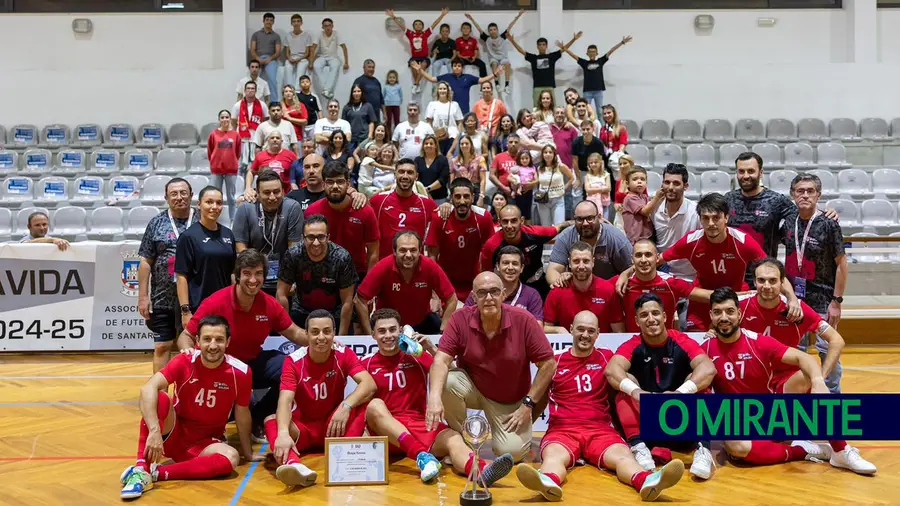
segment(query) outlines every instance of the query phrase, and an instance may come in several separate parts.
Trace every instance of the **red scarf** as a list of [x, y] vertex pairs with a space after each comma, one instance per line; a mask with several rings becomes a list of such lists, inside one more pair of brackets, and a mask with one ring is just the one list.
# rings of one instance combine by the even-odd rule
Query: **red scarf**
[[264, 115], [261, 103], [258, 99], [254, 99], [252, 115], [249, 111], [246, 100], [242, 100], [239, 110], [238, 133], [242, 139], [251, 137], [251, 132], [256, 130], [263, 121]]

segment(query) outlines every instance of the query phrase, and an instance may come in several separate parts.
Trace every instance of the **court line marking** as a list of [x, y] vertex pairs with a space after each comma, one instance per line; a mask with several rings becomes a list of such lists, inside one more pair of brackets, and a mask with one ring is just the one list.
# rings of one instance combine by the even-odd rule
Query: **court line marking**
[[0, 403], [0, 407], [48, 407], [53, 406], [57, 407], [74, 406], [116, 405], [137, 405], [138, 401], [87, 401], [81, 402], [60, 401], [56, 402], [44, 402], [22, 403]]
[[77, 375], [69, 375], [65, 376], [0, 376], [0, 381], [16, 381], [39, 380], [43, 380], [66, 379], [70, 380], [89, 379], [133, 379], [148, 378], [151, 376], [143, 375], [85, 375], [81, 376]]
[[[228, 506], [236, 506], [238, 503], [250, 479], [260, 462], [252, 462], [247, 472], [235, 492]], [[260, 453], [265, 454], [268, 444], [266, 443], [260, 447]]]

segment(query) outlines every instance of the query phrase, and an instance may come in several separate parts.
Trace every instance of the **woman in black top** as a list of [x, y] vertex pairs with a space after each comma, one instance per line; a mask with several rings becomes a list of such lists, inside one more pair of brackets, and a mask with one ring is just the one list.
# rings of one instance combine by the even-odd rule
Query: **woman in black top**
[[337, 161], [341, 162], [347, 166], [351, 173], [351, 181], [355, 187], [358, 176], [358, 171], [354, 169], [356, 164], [354, 159], [351, 155], [351, 150], [349, 146], [349, 141], [343, 131], [339, 130], [335, 130], [331, 134], [325, 159], [326, 163], [330, 161]]
[[439, 152], [437, 138], [433, 135], [426, 135], [423, 140], [422, 150], [422, 154], [415, 159], [419, 180], [426, 188], [430, 196], [438, 205], [447, 200], [450, 169], [448, 159]]
[[221, 190], [213, 186], [206, 186], [199, 194], [199, 221], [190, 226], [178, 239], [176, 246], [175, 269], [178, 301], [180, 305], [183, 325], [186, 327], [193, 313], [204, 299], [223, 288], [231, 285], [236, 255], [235, 239], [231, 230], [217, 222], [223, 208], [223, 196]]
[[365, 94], [363, 88], [358, 84], [354, 84], [351, 89], [351, 93], [350, 98], [344, 107], [342, 113], [342, 118], [350, 123], [351, 127], [351, 138], [349, 143], [350, 153], [362, 142], [372, 136], [375, 123], [379, 120], [372, 105], [366, 102]]

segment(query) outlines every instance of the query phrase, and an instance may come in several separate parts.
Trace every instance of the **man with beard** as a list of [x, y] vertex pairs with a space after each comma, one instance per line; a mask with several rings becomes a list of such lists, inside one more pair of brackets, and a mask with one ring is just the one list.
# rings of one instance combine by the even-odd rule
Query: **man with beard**
[[306, 217], [316, 214], [324, 215], [329, 225], [329, 233], [332, 240], [347, 250], [353, 259], [360, 281], [366, 274], [378, 261], [379, 228], [375, 214], [371, 207], [366, 206], [356, 209], [352, 204], [352, 199], [348, 193], [350, 186], [350, 175], [348, 167], [340, 161], [331, 161], [324, 165], [323, 173], [326, 200], [320, 200], [310, 205], [305, 212]]
[[394, 237], [400, 230], [412, 230], [418, 233], [421, 237], [425, 237], [437, 206], [432, 199], [420, 196], [413, 191], [418, 177], [415, 161], [409, 158], [403, 158], [397, 162], [395, 170], [395, 178], [396, 182], [394, 191], [372, 196], [370, 204], [375, 213], [380, 229], [380, 237], [385, 238], [380, 244], [379, 253], [379, 260], [393, 255], [392, 243], [387, 239]]
[[[453, 286], [445, 273], [436, 262], [422, 255], [422, 239], [415, 231], [406, 230], [397, 233], [393, 239], [394, 255], [379, 261], [358, 287], [355, 303], [358, 314], [368, 314], [367, 308], [370, 301], [377, 297], [376, 308], [392, 308], [398, 311], [405, 322], [410, 325], [419, 333], [430, 335], [441, 333], [457, 307], [457, 298]], [[432, 292], [436, 293], [444, 307], [442, 317], [431, 311], [430, 305]], [[371, 334], [368, 321], [364, 319], [360, 322], [364, 332]]]
[[[417, 333], [410, 337], [421, 343], [425, 350], [418, 358], [400, 351], [401, 316], [397, 311], [387, 308], [375, 310], [371, 318], [372, 336], [378, 345], [378, 351], [361, 359], [363, 366], [374, 378], [377, 388], [374, 399], [369, 402], [366, 413], [369, 430], [372, 434], [387, 436], [392, 444], [392, 453], [400, 453], [415, 461], [420, 471], [420, 479], [425, 483], [437, 476], [441, 467], [440, 458], [449, 456], [455, 471], [467, 477], [473, 463], [472, 454], [459, 433], [440, 422], [434, 430], [426, 431], [425, 413], [429, 371], [438, 350], [429, 338]], [[513, 463], [512, 456], [507, 454], [489, 464], [479, 459], [485, 486], [490, 486], [511, 471]]]
[[154, 334], [153, 371], [157, 372], [165, 366], [175, 345], [175, 341], [182, 329], [182, 324], [174, 277], [175, 255], [178, 236], [199, 219], [199, 213], [195, 214], [191, 206], [192, 191], [189, 182], [181, 178], [174, 178], [165, 184], [166, 201], [169, 209], [162, 212], [150, 220], [144, 233], [138, 252], [141, 258], [138, 273], [139, 286], [138, 309], [147, 326]]
[[[663, 179], [662, 190], [665, 196], [664, 205], [660, 205], [651, 216], [656, 237], [656, 247], [661, 254], [671, 247], [680, 239], [689, 233], [702, 228], [700, 223], [696, 202], [683, 196], [689, 185], [687, 168], [682, 164], [669, 163], [663, 171]], [[696, 272], [688, 260], [675, 260], [667, 264], [669, 273], [679, 278], [692, 282], [696, 276]]]
[[[303, 225], [303, 242], [293, 246], [285, 253], [278, 280], [277, 299], [290, 313], [291, 319], [299, 326], [304, 327], [309, 314], [316, 309], [323, 309], [329, 311], [337, 322], [339, 335], [348, 335], [352, 317], [354, 288], [357, 282], [357, 273], [351, 257], [347, 250], [329, 240], [327, 220], [321, 215], [311, 215]], [[292, 303], [288, 301], [293, 291]], [[364, 318], [368, 315], [364, 314], [360, 318]]]
[[[252, 453], [250, 430], [251, 417], [248, 407], [252, 393], [250, 372], [246, 364], [225, 353], [231, 334], [228, 322], [220, 316], [208, 316], [199, 321], [199, 349], [176, 357], [147, 381], [141, 389], [139, 404], [142, 416], [140, 426], [136, 464], [127, 468], [120, 478], [123, 488], [120, 495], [122, 499], [136, 499], [152, 488], [155, 481], [208, 479], [232, 474], [244, 457], [247, 461], [262, 460]], [[240, 452], [220, 439], [232, 409], [240, 438]], [[156, 462], [163, 454], [175, 462], [159, 466]], [[168, 395], [169, 384], [175, 384], [175, 403]]]
[[490, 271], [497, 262], [497, 252], [506, 245], [512, 245], [518, 247], [523, 253], [525, 257], [524, 267], [521, 278], [524, 283], [534, 288], [544, 297], [549, 293], [550, 287], [544, 277], [542, 257], [544, 245], [555, 239], [561, 231], [570, 226], [573, 222], [564, 222], [554, 226], [539, 226], [523, 225], [522, 213], [516, 205], [511, 204], [502, 208], [498, 214], [501, 230], [493, 234], [484, 244], [481, 251], [481, 271]]
[[[817, 339], [822, 341], [827, 352], [822, 360], [822, 373], [827, 378], [838, 368], [840, 354], [844, 346], [844, 341], [841, 335], [805, 303], [801, 300], [802, 319], [792, 322], [786, 318], [787, 306], [781, 293], [783, 284], [786, 280], [785, 267], [778, 259], [767, 258], [755, 264], [752, 270], [757, 289], [756, 294], [743, 298], [740, 302], [742, 328], [772, 337], [786, 346], [797, 349], [807, 335], [814, 335]], [[772, 390], [776, 393], [783, 393], [787, 391], [797, 391], [789, 383], [803, 380], [799, 371], [792, 367], [777, 367], [771, 382]]]
[[[648, 445], [640, 437], [639, 399], [642, 394], [674, 393], [693, 394], [706, 389], [710, 386], [716, 373], [715, 365], [710, 359], [690, 337], [678, 331], [666, 328], [666, 314], [661, 300], [655, 293], [645, 293], [634, 302], [635, 311], [640, 333], [619, 346], [615, 355], [610, 360], [605, 372], [608, 383], [621, 393], [616, 394], [616, 411], [626, 439], [636, 460], [644, 469], [651, 470], [656, 466]], [[692, 475], [702, 479], [710, 478], [713, 471], [713, 461], [708, 442], [701, 442], [696, 446], [690, 471]], [[664, 445], [649, 443], [649, 446], [663, 447]]]
[[613, 426], [610, 402], [610, 387], [603, 372], [614, 353], [607, 349], [596, 349], [595, 344], [600, 332], [596, 315], [589, 311], [581, 311], [575, 317], [570, 328], [574, 340], [571, 348], [555, 353], [558, 373], [554, 376], [549, 390], [550, 414], [548, 429], [540, 443], [541, 462], [540, 472], [527, 463], [517, 466], [517, 476], [524, 486], [539, 493], [549, 501], [559, 501], [562, 497], [562, 485], [565, 481], [568, 469], [575, 466], [578, 459], [583, 459], [589, 464], [614, 471], [621, 483], [633, 486], [644, 501], [655, 501], [664, 489], [672, 487], [681, 479], [684, 469], [683, 462], [675, 458], [658, 471], [645, 470], [635, 459], [628, 446]]
[[[306, 184], [301, 188], [290, 192], [287, 197], [300, 203], [301, 209], [304, 213], [310, 205], [324, 198], [325, 194], [325, 185], [322, 175], [322, 171], [325, 164], [325, 160], [321, 155], [314, 153], [307, 153], [303, 159], [303, 178]], [[351, 187], [347, 189], [351, 197], [351, 205], [353, 209], [361, 209], [367, 202], [365, 195]], [[307, 144], [305, 140], [303, 144]]]
[[566, 333], [571, 326], [577, 313], [586, 310], [597, 316], [600, 333], [623, 332], [625, 328], [620, 301], [611, 282], [595, 276], [592, 271], [594, 260], [591, 246], [583, 242], [577, 242], [571, 249], [569, 260], [569, 267], [572, 277], [568, 286], [553, 288], [547, 297], [544, 308], [544, 330], [548, 333]]
[[247, 249], [236, 256], [234, 277], [238, 283], [217, 291], [203, 301], [179, 337], [178, 346], [182, 352], [194, 348], [201, 320], [208, 315], [218, 315], [224, 317], [235, 337], [228, 342], [228, 354], [249, 365], [252, 371], [253, 390], [269, 388], [268, 392], [252, 409], [255, 433], [259, 435], [263, 419], [275, 411], [282, 366], [285, 356], [277, 350], [261, 350], [265, 340], [273, 331], [283, 336], [298, 346], [307, 346], [306, 332], [292, 323], [286, 310], [272, 297], [261, 290], [267, 269], [265, 256], [253, 249]]
[[[365, 371], [352, 349], [334, 343], [336, 327], [330, 313], [325, 310], [314, 310], [307, 319], [307, 332], [310, 337], [309, 346], [298, 349], [286, 358], [280, 384], [277, 412], [265, 419], [265, 432], [277, 464], [276, 476], [284, 485], [306, 487], [314, 484], [318, 474], [301, 463], [298, 453], [313, 447], [319, 448], [324, 446], [326, 438], [343, 437], [360, 437], [364, 433], [366, 404], [372, 397], [376, 389], [373, 377]], [[348, 377], [357, 383], [355, 390], [344, 400], [344, 394]]]
[[299, 154], [298, 146], [299, 142], [296, 136], [296, 132], [293, 125], [287, 121], [283, 121], [283, 112], [281, 102], [270, 102], [268, 108], [269, 116], [268, 120], [260, 124], [255, 133], [253, 139], [254, 144], [257, 146], [257, 150], [263, 150], [265, 141], [270, 133], [277, 131], [281, 133], [284, 144], [288, 146], [295, 154]]
[[[711, 315], [715, 337], [705, 341], [700, 347], [712, 358], [717, 371], [713, 386], [718, 394], [765, 394], [772, 393], [770, 380], [777, 369], [784, 366], [798, 367], [802, 376], [786, 384], [785, 393], [801, 394], [811, 392], [815, 394], [829, 394], [818, 362], [806, 353], [786, 346], [770, 336], [753, 332], [739, 327], [742, 316], [737, 295], [731, 288], [724, 287], [715, 290], [710, 298]], [[739, 459], [751, 464], [764, 465], [801, 460], [829, 461], [833, 467], [848, 469], [860, 474], [868, 475], [876, 473], [876, 467], [861, 457], [858, 450], [842, 440], [831, 440], [827, 445], [804, 441], [795, 441], [790, 444], [771, 441], [755, 441], [725, 441], [725, 451], [733, 458]]]
[[[499, 249], [497, 255], [498, 259], [494, 272], [500, 277], [506, 296], [503, 303], [523, 309], [532, 314], [539, 325], [543, 325], [543, 300], [537, 290], [521, 282], [520, 277], [523, 271], [525, 257], [522, 251], [515, 246], [508, 245]], [[464, 306], [476, 306], [476, 299], [471, 292]]]
[[609, 223], [602, 221], [596, 204], [591, 201], [582, 201], [574, 207], [574, 220], [575, 226], [561, 232], [552, 248], [545, 281], [552, 286], [565, 286], [571, 278], [571, 272], [567, 272], [568, 259], [573, 245], [578, 242], [584, 242], [592, 246], [594, 254], [594, 275], [604, 279], [611, 279], [631, 267], [633, 247], [623, 232]]
[[256, 179], [257, 203], [245, 203], [238, 207], [232, 226], [236, 242], [236, 251], [239, 253], [249, 248], [254, 249], [267, 256], [267, 270], [263, 290], [268, 294], [275, 297], [279, 272], [283, 257], [289, 247], [300, 241], [302, 233], [303, 214], [299, 204], [293, 200], [284, 198], [281, 178], [273, 171], [263, 170]]
[[266, 149], [257, 152], [245, 176], [245, 191], [243, 196], [246, 201], [255, 202], [257, 196], [253, 186], [253, 179], [262, 169], [269, 169], [277, 173], [282, 180], [283, 192], [291, 191], [290, 172], [290, 167], [297, 158], [294, 152], [283, 148], [283, 138], [280, 131], [274, 129], [266, 138]]
[[435, 135], [431, 125], [426, 122], [420, 120], [420, 113], [419, 104], [412, 102], [408, 104], [407, 110], [408, 120], [398, 124], [395, 128], [392, 135], [392, 141], [394, 145], [398, 150], [401, 159], [413, 159], [421, 154], [425, 136], [430, 135]]
[[429, 259], [434, 259], [447, 275], [454, 287], [459, 301], [465, 301], [469, 296], [474, 278], [479, 272], [479, 258], [482, 246], [493, 234], [493, 224], [490, 214], [482, 208], [472, 206], [475, 188], [472, 182], [465, 178], [459, 177], [450, 184], [450, 196], [454, 211], [447, 220], [441, 220], [436, 210], [433, 213], [425, 242]]

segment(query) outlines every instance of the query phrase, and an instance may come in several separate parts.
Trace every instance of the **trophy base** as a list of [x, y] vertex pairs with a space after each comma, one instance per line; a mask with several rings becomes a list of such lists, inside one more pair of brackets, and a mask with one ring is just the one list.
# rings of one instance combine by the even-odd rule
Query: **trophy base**
[[460, 494], [460, 506], [490, 506], [492, 503], [492, 496], [487, 490], [476, 490], [474, 491], [467, 491]]

